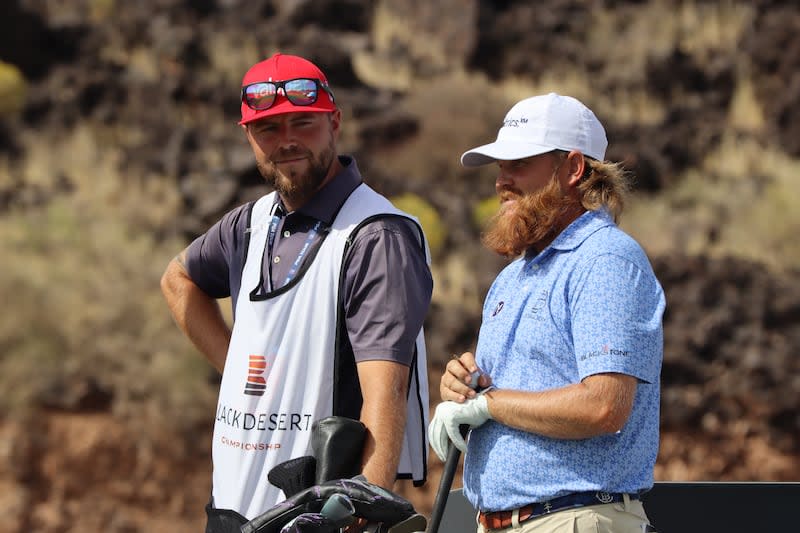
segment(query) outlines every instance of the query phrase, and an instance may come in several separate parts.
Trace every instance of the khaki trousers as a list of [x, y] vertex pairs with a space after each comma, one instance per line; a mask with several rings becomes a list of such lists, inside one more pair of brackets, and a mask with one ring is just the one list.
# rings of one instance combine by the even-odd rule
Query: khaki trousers
[[626, 496], [624, 502], [608, 504], [602, 504], [564, 510], [530, 519], [520, 524], [514, 519], [511, 526], [502, 529], [488, 530], [478, 523], [477, 528], [477, 533], [495, 533], [499, 532], [508, 533], [644, 533], [657, 531], [649, 523], [641, 501], [632, 501]]

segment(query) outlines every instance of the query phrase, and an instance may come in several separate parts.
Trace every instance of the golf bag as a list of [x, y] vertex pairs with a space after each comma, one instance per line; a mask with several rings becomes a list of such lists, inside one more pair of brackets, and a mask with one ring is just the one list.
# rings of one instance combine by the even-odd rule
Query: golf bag
[[399, 524], [405, 524], [397, 533], [425, 530], [425, 518], [415, 512], [411, 503], [399, 496], [367, 481], [359, 475], [366, 429], [360, 421], [345, 417], [333, 416], [315, 422], [312, 427], [312, 455], [297, 457], [276, 465], [268, 474], [269, 482], [283, 491], [287, 499], [249, 521], [234, 511], [206, 507], [209, 517], [208, 533], [333, 533], [360, 518], [366, 520], [372, 533], [384, 532]]
[[241, 527], [241, 533], [333, 533], [360, 518], [376, 526], [373, 530], [387, 531], [392, 527], [416, 515], [414, 508], [410, 503], [398, 495], [358, 478], [332, 480], [306, 489], [285, 500]]

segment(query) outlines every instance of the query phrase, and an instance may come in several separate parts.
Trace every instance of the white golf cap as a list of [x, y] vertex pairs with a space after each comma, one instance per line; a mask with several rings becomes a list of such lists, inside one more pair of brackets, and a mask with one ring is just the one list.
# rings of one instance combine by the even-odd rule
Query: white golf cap
[[608, 143], [604, 128], [592, 111], [579, 101], [572, 97], [550, 93], [525, 99], [513, 106], [506, 115], [495, 142], [483, 145], [467, 151], [461, 157], [461, 164], [468, 167], [484, 165], [499, 160], [510, 161], [534, 156], [555, 150], [571, 151], [576, 150], [596, 160], [603, 161]]

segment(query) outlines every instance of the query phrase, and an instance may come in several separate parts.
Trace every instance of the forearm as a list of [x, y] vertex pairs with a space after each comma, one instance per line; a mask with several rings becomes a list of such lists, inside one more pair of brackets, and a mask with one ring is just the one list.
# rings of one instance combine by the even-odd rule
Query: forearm
[[409, 369], [401, 364], [385, 361], [367, 361], [358, 363], [358, 372], [362, 387], [363, 402], [361, 420], [368, 429], [364, 448], [362, 472], [368, 481], [389, 489], [393, 487], [396, 477], [402, 445], [407, 413], [407, 386]]
[[231, 331], [222, 314], [217, 300], [207, 295], [191, 280], [182, 264], [182, 254], [170, 262], [161, 280], [161, 289], [176, 322], [180, 328], [196, 347], [219, 372], [223, 371], [231, 334]]
[[489, 412], [494, 420], [508, 426], [549, 437], [563, 439], [583, 439], [616, 432], [623, 427], [631, 411], [636, 388], [636, 378], [619, 374], [601, 374], [586, 378], [583, 382], [556, 389], [538, 392], [495, 389], [487, 392]]

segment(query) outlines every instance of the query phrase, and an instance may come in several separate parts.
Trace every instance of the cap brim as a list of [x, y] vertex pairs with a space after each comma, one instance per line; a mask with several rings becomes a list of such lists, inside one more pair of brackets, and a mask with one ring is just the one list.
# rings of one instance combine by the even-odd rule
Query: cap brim
[[499, 160], [508, 161], [516, 160], [534, 156], [549, 152], [555, 149], [554, 147], [531, 143], [504, 141], [496, 141], [494, 142], [480, 146], [467, 151], [461, 156], [461, 162], [463, 166], [470, 167], [485, 165]]
[[240, 126], [267, 117], [277, 115], [291, 113], [316, 112], [325, 112], [330, 113], [336, 110], [336, 107], [327, 97], [318, 99], [316, 103], [308, 106], [297, 106], [293, 104], [284, 97], [279, 97], [276, 103], [267, 109], [260, 111], [256, 111], [249, 108], [243, 103], [241, 104], [242, 118], [239, 122]]
[[266, 117], [290, 113], [308, 113], [323, 112], [330, 113], [336, 110], [329, 107], [303, 106], [292, 106], [291, 104], [288, 106], [282, 106], [256, 112], [246, 118], [239, 121], [239, 125], [244, 125]]

